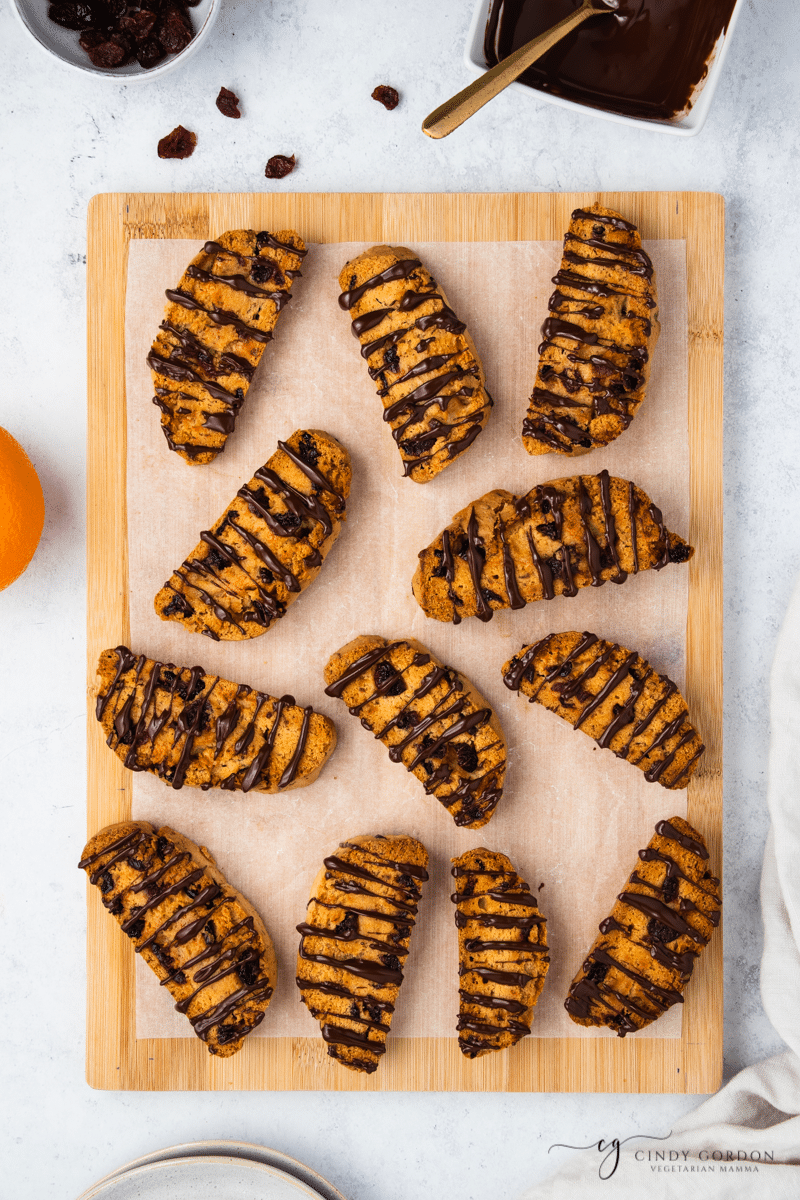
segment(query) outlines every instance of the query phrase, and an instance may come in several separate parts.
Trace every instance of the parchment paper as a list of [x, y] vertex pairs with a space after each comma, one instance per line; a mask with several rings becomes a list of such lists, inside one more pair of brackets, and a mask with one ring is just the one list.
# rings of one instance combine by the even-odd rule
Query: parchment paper
[[[191, 467], [166, 448], [145, 357], [163, 314], [165, 288], [174, 287], [199, 245], [189, 240], [139, 240], [130, 243], [126, 319], [131, 647], [138, 653], [206, 669], [279, 696], [287, 691], [335, 720], [339, 746], [314, 785], [279, 796], [171, 789], [151, 775], [133, 777], [133, 817], [172, 825], [213, 851], [223, 872], [258, 908], [275, 942], [280, 974], [273, 1002], [255, 1036], [316, 1036], [319, 1027], [301, 1003], [294, 982], [298, 933], [313, 879], [324, 858], [346, 837], [368, 832], [405, 832], [421, 839], [431, 855], [430, 872], [393, 1025], [394, 1036], [454, 1036], [458, 1000], [450, 857], [481, 844], [506, 853], [537, 894], [547, 919], [552, 965], [532, 1023], [534, 1036], [614, 1036], [582, 1029], [569, 1020], [562, 1005], [569, 983], [658, 819], [686, 812], [685, 792], [669, 793], [556, 717], [505, 689], [499, 668], [523, 644], [560, 629], [590, 630], [639, 651], [681, 685], [683, 681], [689, 571], [675, 566], [633, 577], [622, 587], [609, 586], [495, 615], [487, 626], [474, 619], [455, 627], [426, 619], [409, 590], [419, 551], [472, 499], [497, 486], [522, 494], [541, 481], [602, 468], [638, 483], [663, 510], [668, 527], [689, 534], [685, 242], [664, 240], [647, 245], [657, 270], [662, 329], [645, 404], [628, 431], [609, 447], [573, 461], [555, 454], [532, 459], [521, 447], [520, 428], [536, 369], [539, 332], [561, 252], [561, 243], [443, 243], [414, 245], [473, 334], [496, 405], [487, 427], [470, 450], [428, 485], [402, 479], [400, 460], [346, 314], [337, 305], [339, 269], [363, 244], [312, 245], [225, 451], [212, 465]], [[213, 643], [155, 615], [152, 597], [246, 480], [293, 430], [302, 427], [326, 428], [348, 447], [354, 463], [348, 522], [317, 579], [271, 630], [249, 643]], [[323, 667], [333, 651], [360, 633], [415, 637], [473, 681], [501, 717], [510, 751], [505, 793], [490, 824], [477, 832], [457, 829], [449, 816], [324, 689]], [[137, 959], [137, 1037], [194, 1036], [146, 965]], [[678, 1005], [638, 1037], [680, 1037], [681, 1010]]]

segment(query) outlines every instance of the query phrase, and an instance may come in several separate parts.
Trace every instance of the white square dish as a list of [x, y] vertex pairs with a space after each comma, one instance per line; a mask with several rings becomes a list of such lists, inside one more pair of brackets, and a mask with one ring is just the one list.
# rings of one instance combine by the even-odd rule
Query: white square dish
[[[708, 115], [734, 29], [744, 0], [737, 0], [727, 29], [716, 45], [705, 78], [696, 90], [694, 99], [687, 113], [671, 120], [654, 120], [624, 115], [583, 104], [548, 93], [519, 82], [511, 83], [508, 90], [519, 94], [526, 93], [529, 98], [536, 98], [572, 111], [591, 115], [633, 127], [645, 127], [669, 134], [685, 137], [693, 136], [700, 132]], [[466, 40], [464, 59], [473, 76], [483, 74], [488, 70], [484, 54], [484, 35], [490, 10], [495, 0], [478, 0]]]

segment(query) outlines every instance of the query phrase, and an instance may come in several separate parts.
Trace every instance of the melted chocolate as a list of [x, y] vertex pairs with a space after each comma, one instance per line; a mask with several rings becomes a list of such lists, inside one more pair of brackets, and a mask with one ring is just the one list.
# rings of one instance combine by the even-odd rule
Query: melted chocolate
[[[519, 76], [529, 86], [585, 105], [638, 118], [666, 121], [681, 113], [691, 101], [696, 87], [705, 77], [714, 46], [728, 26], [736, 0], [706, 0], [700, 5], [691, 0], [622, 0], [616, 13], [586, 22]], [[579, 0], [506, 0], [491, 7], [483, 46], [489, 67], [579, 8]]]

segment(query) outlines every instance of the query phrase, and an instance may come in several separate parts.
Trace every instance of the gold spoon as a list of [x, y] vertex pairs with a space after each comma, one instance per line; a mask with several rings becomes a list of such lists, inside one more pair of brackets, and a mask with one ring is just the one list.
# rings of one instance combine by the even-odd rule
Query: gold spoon
[[582, 5], [574, 12], [515, 51], [428, 115], [422, 124], [423, 133], [438, 140], [448, 135], [504, 89], [537, 60], [587, 19], [593, 16], [612, 13], [619, 7], [619, 0], [583, 0]]

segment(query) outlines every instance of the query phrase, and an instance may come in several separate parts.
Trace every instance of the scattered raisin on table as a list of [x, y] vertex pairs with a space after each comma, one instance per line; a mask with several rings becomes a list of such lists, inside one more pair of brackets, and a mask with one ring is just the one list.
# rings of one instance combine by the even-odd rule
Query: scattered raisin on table
[[239, 108], [239, 99], [234, 92], [224, 87], [221, 87], [215, 103], [217, 108], [224, 116], [237, 119], [241, 117], [241, 112]]
[[196, 146], [197, 140], [196, 135], [179, 124], [172, 132], [161, 139], [158, 144], [158, 156], [163, 159], [177, 158], [184, 159], [192, 155]]
[[292, 172], [296, 165], [296, 158], [294, 154], [291, 157], [280, 154], [271, 157], [266, 164], [265, 173], [266, 177], [272, 179], [279, 179], [283, 178]]
[[387, 85], [378, 85], [371, 94], [371, 97], [382, 104], [386, 109], [390, 111], [397, 107], [400, 98], [396, 89]]

